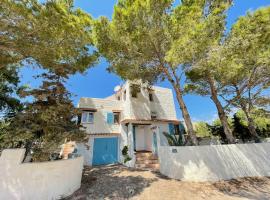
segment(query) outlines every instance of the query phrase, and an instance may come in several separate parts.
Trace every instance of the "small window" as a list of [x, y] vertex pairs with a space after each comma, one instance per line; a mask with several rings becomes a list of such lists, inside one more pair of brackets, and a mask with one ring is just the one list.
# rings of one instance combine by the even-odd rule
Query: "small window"
[[85, 123], [93, 123], [94, 121], [94, 113], [90, 112], [83, 112], [82, 115], [82, 122]]
[[174, 125], [175, 133], [175, 135], [180, 135], [180, 132], [179, 125]]
[[149, 93], [149, 99], [152, 103], [153, 101], [153, 94], [151, 93]]
[[153, 111], [151, 111], [151, 119], [157, 119], [157, 112]]
[[133, 92], [131, 93], [133, 98], [137, 98], [137, 93]]
[[137, 84], [131, 84], [130, 87], [130, 91], [131, 95], [133, 98], [137, 98], [137, 94], [140, 93], [141, 89], [141, 86]]
[[120, 113], [113, 113], [114, 115], [114, 122], [115, 124], [119, 124], [120, 122]]
[[120, 96], [118, 96], [117, 99], [119, 102], [121, 100]]
[[124, 101], [126, 101], [126, 91], [125, 89], [123, 96]]

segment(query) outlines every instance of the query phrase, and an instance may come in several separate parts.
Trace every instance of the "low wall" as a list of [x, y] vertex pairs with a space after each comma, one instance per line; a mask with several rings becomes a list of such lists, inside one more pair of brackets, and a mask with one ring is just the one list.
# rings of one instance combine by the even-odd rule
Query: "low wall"
[[26, 149], [8, 149], [3, 151], [0, 160], [0, 199], [11, 200], [47, 200], [58, 199], [70, 195], [75, 191], [80, 188], [83, 165], [83, 158], [79, 157], [74, 159], [63, 160], [37, 163], [21, 163]]
[[189, 181], [212, 181], [225, 180], [242, 177], [266, 176], [270, 176], [270, 143], [261, 143], [259, 144], [243, 144], [223, 145], [201, 146], [178, 147], [160, 146], [159, 150], [160, 168], [161, 173], [171, 178]]

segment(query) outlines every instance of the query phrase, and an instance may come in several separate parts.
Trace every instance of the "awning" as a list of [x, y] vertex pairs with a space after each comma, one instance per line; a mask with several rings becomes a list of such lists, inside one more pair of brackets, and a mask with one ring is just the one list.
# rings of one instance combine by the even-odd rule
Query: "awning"
[[90, 136], [116, 136], [120, 135], [120, 133], [86, 133]]
[[97, 112], [97, 109], [95, 108], [77, 108], [83, 111]]

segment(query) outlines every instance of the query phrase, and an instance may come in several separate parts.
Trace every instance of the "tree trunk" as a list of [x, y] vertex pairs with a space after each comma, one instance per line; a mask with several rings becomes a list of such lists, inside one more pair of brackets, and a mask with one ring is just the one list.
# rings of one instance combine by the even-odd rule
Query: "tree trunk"
[[188, 134], [190, 137], [191, 141], [193, 145], [198, 145], [198, 143], [196, 135], [194, 131], [191, 119], [188, 111], [184, 101], [183, 98], [182, 93], [179, 87], [176, 86], [178, 85], [173, 84], [173, 86], [175, 90], [177, 99], [182, 112], [182, 115], [184, 119], [187, 129]]
[[229, 126], [228, 119], [224, 110], [221, 103], [220, 102], [218, 98], [217, 91], [214, 82], [213, 78], [209, 76], [208, 79], [209, 84], [210, 86], [211, 94], [211, 98], [215, 104], [218, 111], [219, 118], [221, 121], [226, 137], [227, 138], [229, 143], [235, 143], [235, 138], [234, 138], [231, 130]]
[[248, 129], [253, 138], [254, 138], [255, 142], [260, 142], [260, 138], [257, 133], [256, 131], [255, 124], [253, 119], [250, 115], [249, 111], [246, 104], [241, 98], [241, 94], [237, 86], [235, 86], [236, 90], [236, 93], [240, 103], [240, 106], [244, 113], [248, 121]]
[[187, 131], [193, 145], [198, 145], [198, 141], [194, 130], [193, 127], [191, 119], [183, 98], [181, 89], [178, 78], [177, 78], [175, 73], [173, 70], [173, 75], [175, 79], [175, 81], [173, 78], [168, 69], [163, 65], [162, 64], [162, 69], [170, 83], [171, 83], [176, 93], [177, 100], [179, 104], [180, 108], [182, 112], [182, 115], [184, 119], [186, 127], [187, 127]]
[[260, 142], [260, 138], [257, 133], [256, 130], [254, 121], [252, 117], [251, 118], [247, 110], [246, 106], [242, 105], [242, 104], [241, 102], [241, 107], [245, 114], [247, 118], [248, 122], [248, 129], [253, 138], [254, 138], [255, 142]]

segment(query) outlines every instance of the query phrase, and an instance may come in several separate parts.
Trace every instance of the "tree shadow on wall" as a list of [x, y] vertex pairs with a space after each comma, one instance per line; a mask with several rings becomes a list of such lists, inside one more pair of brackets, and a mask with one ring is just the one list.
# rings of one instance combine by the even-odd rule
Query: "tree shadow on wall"
[[140, 172], [143, 170], [137, 169], [132, 169], [119, 165], [112, 165], [114, 166], [94, 167], [96, 168], [85, 167], [83, 174], [81, 188], [77, 191], [71, 196], [64, 200], [70, 200], [103, 199], [127, 199], [135, 196], [140, 194], [144, 189], [150, 186], [153, 182], [157, 181], [157, 178], [145, 178], [139, 175], [137, 176], [119, 176], [120, 173], [124, 171]]

